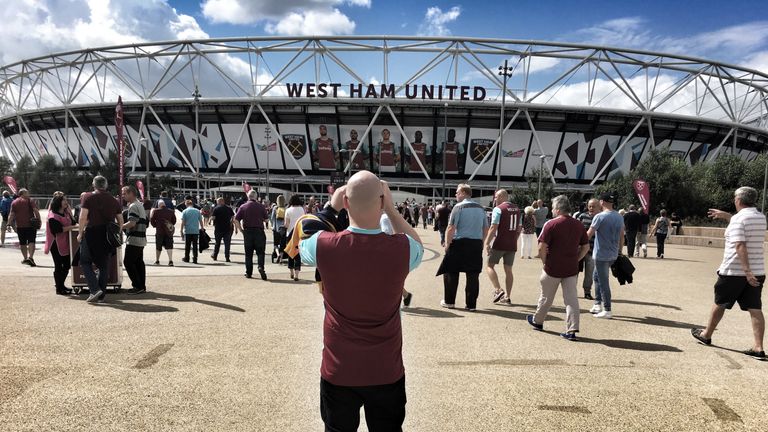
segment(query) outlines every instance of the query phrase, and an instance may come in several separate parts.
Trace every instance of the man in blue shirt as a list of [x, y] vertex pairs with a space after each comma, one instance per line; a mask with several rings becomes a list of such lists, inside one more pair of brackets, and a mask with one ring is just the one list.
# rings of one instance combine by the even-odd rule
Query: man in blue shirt
[[182, 213], [182, 222], [180, 231], [182, 239], [185, 239], [185, 255], [182, 261], [189, 262], [190, 256], [190, 248], [192, 251], [193, 263], [197, 263], [198, 253], [198, 240], [200, 231], [204, 229], [202, 213], [196, 208], [195, 208], [192, 200], [186, 200], [186, 208]]
[[595, 283], [595, 303], [590, 311], [597, 318], [612, 319], [611, 306], [611, 292], [609, 282], [609, 276], [610, 267], [617, 258], [623, 246], [624, 241], [624, 219], [613, 208], [616, 198], [613, 193], [603, 193], [600, 197], [600, 205], [603, 211], [595, 216], [587, 233], [589, 238], [595, 237], [593, 252], [594, 267], [593, 279]]
[[483, 240], [487, 233], [489, 225], [484, 208], [479, 204], [471, 200], [472, 194], [471, 186], [465, 184], [458, 184], [455, 197], [457, 202], [450, 214], [445, 239], [445, 255], [436, 275], [443, 275], [444, 287], [444, 298], [441, 302], [441, 306], [450, 309], [455, 308], [455, 299], [458, 287], [459, 273], [465, 273], [467, 280], [465, 291], [466, 295], [466, 310], [475, 312], [477, 298], [479, 294], [479, 275], [482, 270], [483, 260], [482, 256], [483, 248]]

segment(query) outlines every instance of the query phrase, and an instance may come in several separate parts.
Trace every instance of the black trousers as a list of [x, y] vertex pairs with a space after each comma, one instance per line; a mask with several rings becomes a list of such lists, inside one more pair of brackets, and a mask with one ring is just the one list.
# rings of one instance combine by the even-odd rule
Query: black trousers
[[665, 234], [656, 234], [657, 250], [657, 257], [659, 257], [664, 254], [664, 243], [667, 235]]
[[70, 256], [68, 255], [60, 255], [56, 241], [54, 239], [50, 250], [54, 263], [54, 273], [53, 273], [55, 285], [57, 291], [65, 289], [65, 282], [71, 267]]
[[131, 281], [133, 288], [139, 289], [141, 288], [146, 289], [146, 273], [145, 264], [143, 258], [143, 246], [126, 245], [124, 259], [123, 263], [127, 273]]
[[637, 235], [638, 231], [626, 231], [625, 235], [626, 239], [627, 255], [629, 257], [634, 257]]
[[196, 262], [198, 255], [198, 244], [199, 234], [185, 234], [185, 254], [184, 258], [189, 261], [190, 253], [191, 248], [193, 258]]
[[[473, 309], [476, 308], [476, 304], [479, 293], [479, 273], [466, 273], [466, 279], [467, 279], [465, 291], [466, 301], [466, 307]], [[459, 273], [443, 273], [444, 283], [444, 301], [448, 304], [455, 304], [459, 281]]]
[[381, 432], [402, 431], [402, 424], [405, 418], [406, 393], [405, 388], [405, 376], [393, 384], [359, 387], [353, 387], [337, 386], [321, 379], [320, 390], [320, 402], [321, 416], [325, 424], [325, 432], [338, 432], [357, 431], [360, 419], [360, 406], [364, 408], [367, 427], [370, 432]]
[[265, 259], [266, 237], [263, 229], [255, 228], [246, 228], [243, 232], [244, 240], [246, 274], [252, 275], [253, 269], [253, 254], [256, 253], [258, 269], [263, 270], [265, 263]]
[[217, 258], [220, 250], [220, 245], [223, 239], [224, 245], [224, 254], [226, 259], [230, 259], [230, 251], [231, 241], [233, 233], [232, 231], [222, 232], [215, 231], [215, 241], [214, 250], [212, 254], [215, 260]]

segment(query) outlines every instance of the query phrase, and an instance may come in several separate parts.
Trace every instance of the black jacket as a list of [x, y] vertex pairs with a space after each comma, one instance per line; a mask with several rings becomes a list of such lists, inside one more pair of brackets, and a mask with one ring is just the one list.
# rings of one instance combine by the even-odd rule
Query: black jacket
[[620, 285], [624, 285], [627, 283], [633, 283], [633, 275], [635, 268], [628, 257], [624, 255], [619, 255], [615, 262], [611, 265], [611, 271], [614, 277], [616, 277]]

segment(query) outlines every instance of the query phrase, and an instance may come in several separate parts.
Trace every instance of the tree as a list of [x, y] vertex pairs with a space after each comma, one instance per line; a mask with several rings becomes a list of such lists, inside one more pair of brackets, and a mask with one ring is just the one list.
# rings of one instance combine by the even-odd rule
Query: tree
[[3, 177], [7, 175], [12, 175], [13, 169], [13, 165], [12, 161], [8, 158], [4, 156], [0, 156], [0, 177]]
[[28, 188], [31, 180], [34, 173], [34, 162], [30, 156], [25, 155], [17, 161], [17, 163], [12, 173], [12, 175], [18, 184], [19, 188]]
[[29, 187], [33, 193], [38, 195], [42, 194], [47, 195], [52, 194], [54, 191], [63, 189], [62, 181], [61, 168], [54, 156], [48, 155], [44, 155], [39, 158], [33, 172]]

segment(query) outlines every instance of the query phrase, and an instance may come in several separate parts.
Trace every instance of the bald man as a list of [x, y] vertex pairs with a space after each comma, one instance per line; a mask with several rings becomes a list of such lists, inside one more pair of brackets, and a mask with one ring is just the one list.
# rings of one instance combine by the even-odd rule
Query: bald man
[[[324, 343], [321, 371], [321, 415], [327, 431], [352, 431], [358, 429], [361, 405], [364, 409], [369, 430], [401, 430], [405, 415], [405, 376], [402, 355], [402, 331], [399, 309], [406, 276], [421, 263], [424, 248], [418, 235], [396, 210], [388, 185], [368, 171], [361, 171], [351, 177], [347, 187], [337, 191], [331, 201], [342, 201], [349, 214], [350, 224], [348, 229], [338, 232], [321, 231], [300, 243], [300, 255], [305, 264], [316, 265], [322, 279], [325, 316], [323, 329]], [[392, 223], [395, 234], [387, 235], [381, 231], [380, 221], [383, 210]]]
[[[492, 212], [491, 223], [485, 239], [485, 251], [488, 258], [486, 271], [493, 286], [495, 288], [493, 302], [511, 305], [510, 295], [514, 279], [512, 269], [519, 236], [522, 230], [521, 212], [518, 206], [510, 202], [508, 191], [501, 189], [494, 194], [494, 201], [496, 205]], [[505, 290], [501, 290], [499, 278], [494, 268], [502, 259], [505, 276]]]

